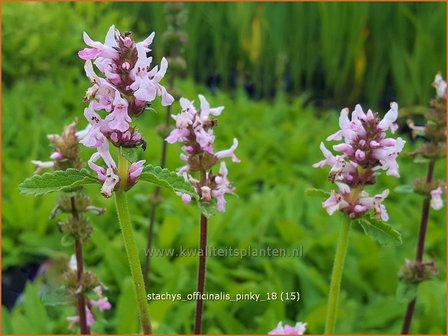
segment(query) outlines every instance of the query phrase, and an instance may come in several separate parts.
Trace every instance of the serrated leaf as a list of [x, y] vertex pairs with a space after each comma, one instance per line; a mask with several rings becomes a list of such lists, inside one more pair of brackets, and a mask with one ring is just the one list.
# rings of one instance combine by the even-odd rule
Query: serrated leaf
[[316, 197], [328, 198], [330, 196], [330, 192], [327, 191], [322, 189], [313, 188], [309, 188], [305, 190], [305, 196]]
[[358, 221], [361, 226], [366, 234], [373, 237], [380, 245], [385, 245], [402, 244], [401, 234], [397, 230], [393, 229], [391, 225], [381, 220], [374, 217], [366, 217], [368, 216], [362, 218]]
[[138, 148], [130, 148], [122, 147], [121, 150], [121, 154], [131, 163], [133, 163], [137, 161], [138, 159]]
[[60, 170], [52, 172], [48, 172], [41, 175], [34, 175], [31, 177], [24, 180], [19, 186], [20, 192], [26, 195], [35, 195], [33, 196], [44, 195], [52, 192], [69, 191], [81, 186], [99, 183], [98, 179], [94, 176], [90, 174], [88, 170], [84, 168], [80, 170], [70, 168], [66, 170]]
[[394, 189], [395, 192], [400, 193], [413, 193], [414, 191], [414, 187], [413, 189], [412, 185], [400, 185]]
[[139, 178], [142, 181], [148, 182], [162, 187], [166, 187], [176, 192], [185, 193], [190, 195], [195, 198], [199, 198], [198, 197], [197, 193], [193, 186], [182, 177], [178, 175], [174, 172], [164, 168], [158, 166], [148, 165], [143, 169], [143, 171]]
[[418, 284], [416, 283], [411, 283], [404, 281], [399, 281], [397, 288], [396, 294], [397, 298], [398, 301], [404, 304], [406, 304], [413, 300], [413, 299], [417, 297], [418, 289]]

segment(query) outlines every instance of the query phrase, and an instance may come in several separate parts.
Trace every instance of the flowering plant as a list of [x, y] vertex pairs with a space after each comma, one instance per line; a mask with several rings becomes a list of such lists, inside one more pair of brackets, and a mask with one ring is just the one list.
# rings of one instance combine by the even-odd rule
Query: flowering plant
[[[213, 147], [215, 136], [213, 129], [218, 123], [212, 116], [218, 116], [223, 112], [224, 106], [212, 108], [204, 96], [199, 95], [200, 107], [198, 111], [192, 102], [185, 98], [180, 98], [181, 112], [173, 117], [176, 122], [176, 126], [165, 140], [169, 143], [179, 142], [183, 144], [181, 158], [186, 164], [177, 172], [194, 186], [199, 196], [199, 201], [201, 209], [199, 253], [199, 265], [197, 291], [203, 294], [205, 288], [206, 256], [208, 218], [212, 216], [215, 208], [221, 212], [225, 211], [226, 204], [225, 195], [233, 192], [234, 188], [228, 180], [228, 172], [225, 162], [220, 160], [230, 157], [234, 163], [240, 162], [234, 152], [238, 145], [237, 139], [233, 138], [233, 145], [228, 149], [216, 152]], [[200, 334], [202, 329], [202, 316], [203, 306], [202, 295], [200, 295], [196, 305], [195, 334]], [[191, 196], [185, 193], [177, 192], [185, 204], [191, 203]], [[220, 162], [220, 167], [218, 173], [213, 173], [213, 167]], [[200, 173], [198, 178], [193, 177], [193, 173]]]
[[351, 222], [355, 220], [362, 226], [367, 233], [372, 230], [376, 230], [401, 243], [400, 234], [383, 221], [388, 221], [388, 215], [383, 202], [389, 193], [388, 189], [371, 197], [365, 189], [367, 186], [375, 184], [377, 175], [381, 171], [385, 171], [387, 175], [399, 177], [398, 166], [396, 159], [404, 147], [405, 141], [400, 138], [387, 138], [386, 133], [389, 129], [393, 134], [398, 128], [395, 122], [398, 116], [398, 107], [397, 103], [391, 103], [390, 108], [382, 120], [377, 114], [370, 110], [365, 113], [360, 105], [356, 106], [350, 118], [348, 109], [343, 109], [340, 114], [339, 122], [340, 130], [328, 137], [326, 141], [343, 141], [332, 148], [339, 154], [335, 155], [325, 147], [322, 142], [320, 147], [325, 158], [312, 166], [316, 168], [330, 166], [329, 180], [337, 186], [338, 190], [332, 190], [330, 194], [321, 190], [312, 190], [308, 192], [330, 196], [321, 204], [331, 216], [337, 211], [342, 212], [346, 218], [339, 238], [332, 275], [326, 321], [325, 334], [334, 333], [342, 272], [346, 253]]
[[[78, 188], [76, 191], [63, 193], [51, 214], [52, 220], [61, 214], [68, 214], [65, 220], [58, 223], [59, 230], [68, 238], [74, 240], [74, 253], [63, 275], [64, 288], [77, 310], [77, 314], [66, 318], [70, 329], [79, 323], [81, 333], [86, 334], [90, 332], [90, 327], [94, 324], [95, 320], [91, 307], [96, 307], [101, 311], [109, 310], [112, 306], [102, 292], [102, 286], [97, 277], [92, 272], [84, 270], [83, 247], [87, 242], [93, 230], [86, 213], [91, 212], [101, 215], [105, 209], [98, 208], [91, 205], [91, 200], [84, 192], [82, 188]], [[79, 140], [76, 129], [76, 121], [64, 127], [62, 135], [52, 134], [46, 136], [54, 148], [49, 161], [44, 162], [36, 160], [31, 161], [37, 166], [35, 174], [40, 174], [43, 169], [52, 169], [60, 174], [66, 171], [83, 168], [84, 164], [80, 157]], [[98, 300], [87, 300], [87, 294], [92, 290], [98, 294]]]
[[[176, 192], [187, 194], [193, 198], [198, 198], [194, 188], [175, 173], [159, 167], [145, 164], [145, 160], [137, 160], [139, 148], [146, 149], [146, 142], [134, 124], [134, 119], [141, 115], [150, 103], [159, 96], [163, 105], [170, 105], [174, 99], [160, 83], [166, 73], [168, 65], [166, 59], [162, 58], [160, 66], [151, 67], [152, 57], [147, 56], [154, 37], [154, 32], [141, 42], [135, 42], [129, 33], [120, 33], [115, 27], [111, 26], [103, 43], [91, 39], [88, 34], [84, 32], [84, 42], [89, 46], [78, 53], [79, 57], [85, 61], [85, 72], [92, 85], [85, 93], [84, 102], [88, 104], [83, 113], [89, 124], [83, 131], [77, 132], [76, 136], [84, 146], [96, 149], [88, 163], [95, 176], [87, 169], [78, 167], [41, 175], [36, 175], [24, 181], [19, 187], [23, 193], [37, 195], [58, 191], [71, 191], [88, 184], [101, 184], [101, 195], [108, 198], [115, 194], [116, 206], [125, 246], [134, 282], [141, 324], [144, 333], [148, 335], [152, 331], [146, 300], [145, 288], [127, 203], [126, 192], [139, 181], [143, 181], [169, 188]], [[57, 150], [52, 156], [55, 161], [63, 160], [64, 156]], [[111, 146], [118, 148], [117, 162], [114, 158], [110, 150]], [[101, 158], [105, 165], [100, 165], [96, 163]], [[103, 76], [97, 75], [94, 64]], [[41, 168], [46, 164], [37, 162]]]

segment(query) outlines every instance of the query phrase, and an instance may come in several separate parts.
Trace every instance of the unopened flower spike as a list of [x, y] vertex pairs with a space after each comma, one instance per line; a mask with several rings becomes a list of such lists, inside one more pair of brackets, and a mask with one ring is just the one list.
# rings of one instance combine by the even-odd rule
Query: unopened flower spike
[[[432, 84], [435, 89], [434, 96], [430, 101], [428, 110], [424, 115], [427, 122], [423, 125], [416, 125], [412, 119], [408, 119], [407, 123], [411, 130], [414, 138], [418, 136], [423, 137], [424, 143], [416, 150], [411, 155], [414, 159], [419, 158], [427, 162], [427, 169], [426, 176], [422, 176], [415, 179], [412, 184], [414, 192], [424, 197], [422, 204], [421, 215], [415, 260], [405, 260], [400, 272], [400, 280], [402, 284], [415, 286], [424, 281], [434, 278], [437, 274], [437, 269], [435, 260], [425, 260], [425, 242], [430, 224], [430, 209], [439, 210], [444, 207], [443, 195], [446, 191], [446, 182], [442, 180], [436, 180], [435, 173], [435, 167], [438, 160], [444, 160], [446, 157], [446, 82], [438, 72], [435, 77], [433, 84]], [[409, 334], [411, 327], [417, 301], [417, 295], [413, 299], [408, 302], [402, 325], [401, 334]]]

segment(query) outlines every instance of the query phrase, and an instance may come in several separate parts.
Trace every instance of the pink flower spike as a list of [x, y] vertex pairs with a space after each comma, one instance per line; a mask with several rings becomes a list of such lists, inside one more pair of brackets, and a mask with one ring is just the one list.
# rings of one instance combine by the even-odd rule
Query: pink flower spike
[[443, 206], [443, 198], [442, 200], [443, 191], [441, 187], [437, 187], [439, 188], [433, 190], [430, 192], [431, 198], [431, 203], [430, 201], [431, 207], [435, 210], [440, 210]]
[[215, 155], [215, 156], [219, 159], [227, 157], [231, 157], [233, 162], [238, 163], [241, 161], [238, 159], [234, 153], [234, 152], [238, 146], [238, 140], [235, 138], [234, 137], [232, 146], [229, 149], [217, 152]]

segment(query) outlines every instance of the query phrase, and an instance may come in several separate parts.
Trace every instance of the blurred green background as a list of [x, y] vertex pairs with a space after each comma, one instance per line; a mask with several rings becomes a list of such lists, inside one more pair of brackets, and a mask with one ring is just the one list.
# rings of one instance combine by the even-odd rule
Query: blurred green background
[[[262, 293], [299, 290], [303, 299], [298, 303], [208, 301], [205, 306], [205, 333], [267, 333], [279, 322], [308, 322], [308, 333], [322, 333], [328, 288], [340, 216], [329, 217], [321, 207], [320, 200], [303, 196], [307, 187], [331, 188], [326, 170], [311, 169], [311, 164], [321, 159], [318, 143], [337, 129], [340, 108], [360, 102], [383, 112], [394, 99], [403, 107], [426, 105], [434, 93], [431, 83], [437, 70], [445, 73], [446, 54], [445, 3], [188, 3], [187, 42], [185, 49], [187, 76], [176, 84], [186, 97], [193, 99], [200, 93], [206, 94], [212, 105], [226, 105], [216, 132], [216, 148], [228, 148], [234, 136], [239, 139], [238, 155], [242, 161], [240, 165], [229, 164], [230, 178], [236, 186], [239, 198], [230, 198], [226, 213], [215, 216], [210, 224], [209, 244], [213, 246], [304, 248], [302, 258], [208, 258], [207, 291], [232, 293], [253, 291]], [[49, 220], [49, 214], [57, 199], [56, 195], [34, 198], [19, 195], [17, 185], [33, 172], [32, 159], [46, 160], [51, 151], [45, 134], [61, 132], [63, 125], [78, 117], [84, 127], [82, 97], [89, 84], [83, 73], [83, 63], [75, 53], [84, 47], [81, 33], [86, 30], [93, 39], [102, 41], [109, 26], [114, 23], [120, 31], [132, 30], [138, 40], [156, 31], [153, 49], [157, 61], [161, 58], [160, 38], [167, 27], [162, 3], [2, 3], [2, 141], [3, 161], [2, 264], [4, 288], [13, 288], [19, 299], [12, 311], [3, 307], [3, 333], [68, 333], [65, 317], [75, 314], [71, 306], [43, 304], [55, 287], [54, 281], [39, 278], [33, 282], [25, 281], [31, 266], [47, 262], [54, 264], [72, 253], [73, 247], [63, 244], [55, 221]], [[405, 258], [413, 259], [422, 199], [416, 195], [391, 193], [385, 203], [390, 215], [390, 222], [403, 236], [404, 245], [383, 247], [356, 228], [352, 233], [343, 281], [338, 333], [399, 333], [406, 305], [396, 298], [398, 272]], [[112, 201], [102, 198], [93, 187], [90, 192], [95, 204], [109, 208], [106, 214], [94, 220], [95, 230], [85, 252], [87, 268], [94, 271], [109, 288], [113, 309], [98, 317], [92, 331], [96, 333], [136, 333], [138, 329], [132, 284]], [[437, 259], [439, 277], [421, 285], [412, 330], [416, 333], [444, 333], [446, 329], [445, 287], [446, 219], [443, 210], [431, 213], [425, 255]], [[192, 205], [186, 206], [175, 196], [164, 191], [165, 199], [158, 212], [155, 247], [196, 247], [198, 238], [198, 210]], [[159, 258], [154, 258], [150, 292], [189, 293], [195, 291], [197, 258]], [[149, 304], [157, 333], [191, 333], [195, 302], [158, 301]], [[148, 195], [154, 188], [139, 184], [130, 194], [138, 241], [143, 259], [149, 211]], [[164, 109], [154, 104], [157, 114], [145, 114], [137, 123], [149, 144], [144, 159], [158, 164], [161, 144], [155, 128], [164, 122]], [[425, 174], [426, 164], [416, 164], [404, 156], [399, 158], [401, 179], [381, 176], [378, 184], [371, 192], [395, 188]], [[180, 147], [169, 146], [168, 168], [174, 169], [181, 165], [179, 158]], [[408, 142], [405, 150], [410, 151], [417, 146], [402, 126], [400, 133]], [[436, 173], [441, 179], [445, 174], [445, 165], [437, 164]], [[92, 152], [86, 149], [83, 156], [87, 159]]]

